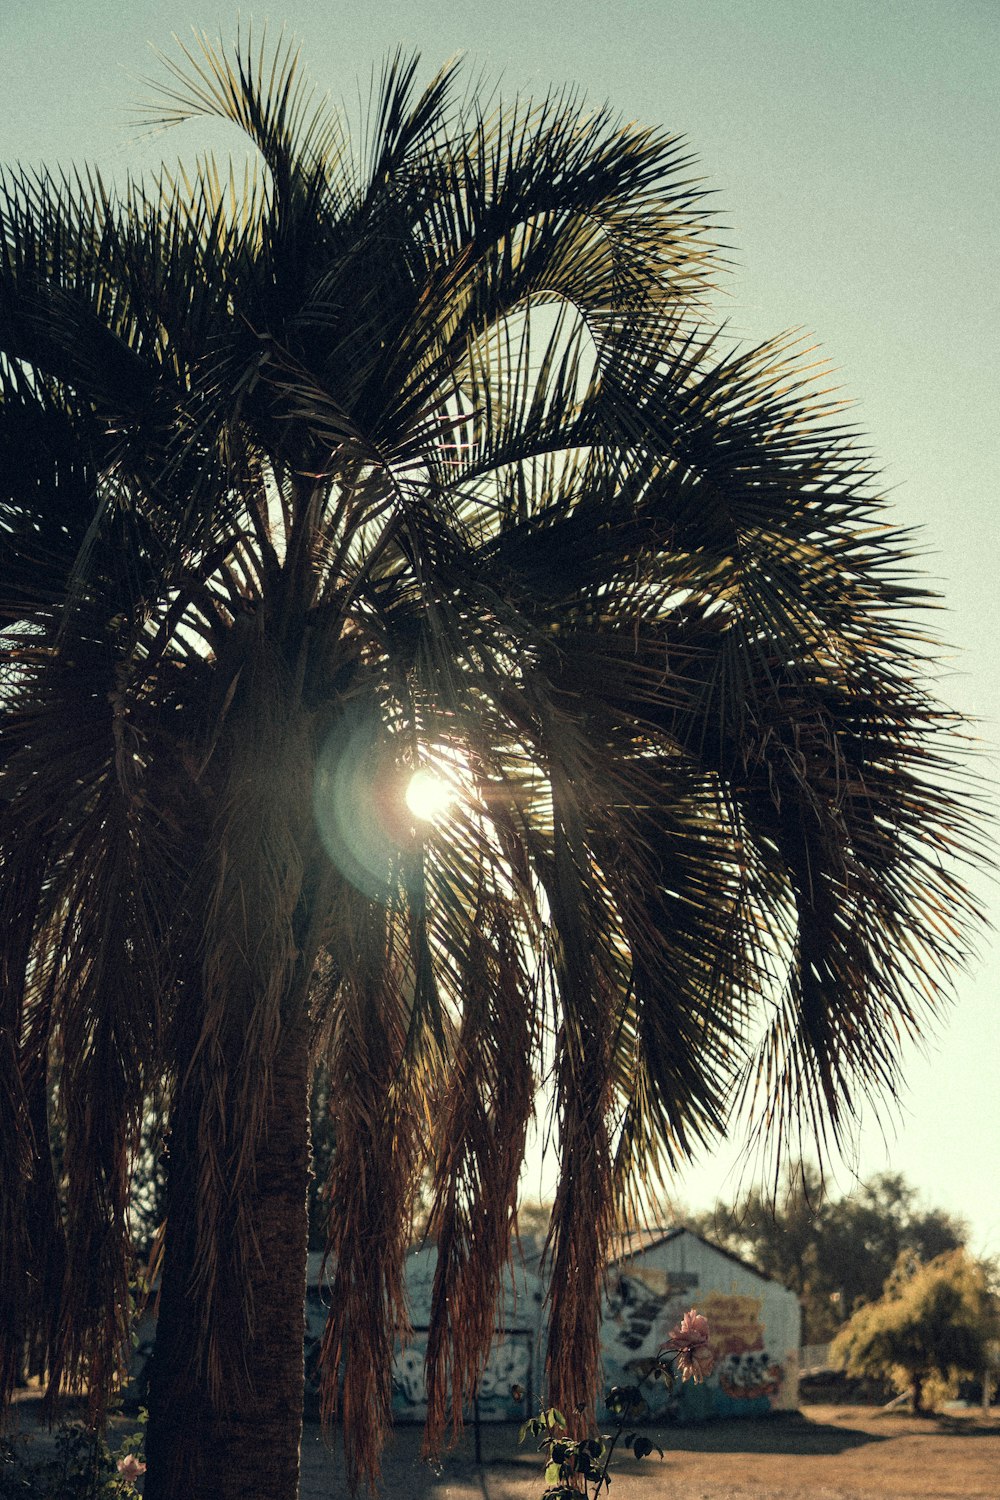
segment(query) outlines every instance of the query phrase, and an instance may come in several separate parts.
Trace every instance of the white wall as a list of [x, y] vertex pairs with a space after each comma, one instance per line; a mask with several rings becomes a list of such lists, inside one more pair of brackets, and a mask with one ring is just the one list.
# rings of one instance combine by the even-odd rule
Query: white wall
[[[606, 1384], [635, 1384], [685, 1311], [693, 1306], [708, 1318], [711, 1344], [716, 1354], [716, 1365], [703, 1390], [696, 1393], [689, 1384], [676, 1391], [683, 1416], [794, 1409], [798, 1403], [799, 1303], [793, 1293], [733, 1260], [686, 1230], [614, 1266], [610, 1275], [602, 1338]], [[669, 1398], [662, 1386], [643, 1385], [643, 1392], [653, 1409], [662, 1409]]]

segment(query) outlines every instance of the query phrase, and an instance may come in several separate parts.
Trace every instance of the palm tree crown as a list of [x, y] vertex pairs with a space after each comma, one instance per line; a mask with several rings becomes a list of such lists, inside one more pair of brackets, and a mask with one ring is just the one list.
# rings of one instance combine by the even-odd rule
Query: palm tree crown
[[[896, 1089], [900, 1046], [944, 993], [977, 914], [951, 862], [978, 849], [950, 716], [926, 693], [907, 538], [885, 519], [868, 458], [788, 341], [734, 351], [709, 330], [707, 297], [720, 260], [684, 144], [557, 95], [535, 103], [461, 99], [453, 65], [419, 91], [414, 60], [388, 62], [360, 136], [308, 90], [289, 47], [186, 53], [157, 95], [160, 123], [218, 115], [256, 148], [244, 171], [212, 161], [115, 192], [95, 177], [6, 176], [0, 201], [0, 377], [2, 584], [0, 1294], [8, 1392], [26, 1335], [53, 1376], [106, 1391], [126, 1341], [129, 1179], [144, 1110], [160, 1109], [169, 1132], [171, 1240], [198, 1335], [188, 1355], [222, 1408], [261, 1308], [252, 1291], [270, 1182], [271, 1105], [306, 1093], [308, 1058], [327, 1063], [337, 1143], [328, 1196], [331, 1306], [325, 1353], [332, 1402], [338, 1380], [355, 1463], [372, 1473], [389, 1412], [392, 1342], [406, 1321], [402, 1271], [416, 1186], [430, 1174], [439, 1257], [427, 1377], [433, 1439], [474, 1383], [489, 1346], [539, 1070], [552, 1067], [561, 1174], [551, 1229], [550, 1385], [569, 1404], [594, 1394], [600, 1266], [616, 1219], [634, 1191], [722, 1129], [735, 1096], [779, 1146], [804, 1125], [840, 1141], [861, 1101]], [[400, 795], [417, 766], [433, 767], [454, 793], [444, 818], [421, 826]]]

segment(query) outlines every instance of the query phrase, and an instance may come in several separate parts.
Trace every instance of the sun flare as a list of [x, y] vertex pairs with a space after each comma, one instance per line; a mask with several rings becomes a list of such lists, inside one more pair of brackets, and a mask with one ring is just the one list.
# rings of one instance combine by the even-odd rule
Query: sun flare
[[445, 816], [454, 802], [454, 791], [444, 780], [429, 770], [422, 768], [414, 772], [405, 790], [405, 801], [411, 813], [421, 821], [432, 822]]

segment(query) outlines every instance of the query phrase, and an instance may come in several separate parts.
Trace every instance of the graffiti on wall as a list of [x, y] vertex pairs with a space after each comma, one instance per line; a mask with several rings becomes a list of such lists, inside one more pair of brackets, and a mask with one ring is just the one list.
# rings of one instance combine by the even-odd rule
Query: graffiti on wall
[[773, 1397], [779, 1393], [784, 1377], [784, 1367], [764, 1352], [728, 1355], [718, 1368], [719, 1387], [730, 1397], [736, 1400], [752, 1400], [763, 1397]]
[[[515, 1401], [510, 1392], [517, 1385], [530, 1392], [534, 1385], [533, 1355], [536, 1331], [529, 1325], [534, 1303], [541, 1303], [541, 1294], [530, 1282], [514, 1288], [528, 1304], [526, 1319], [496, 1338], [480, 1380], [478, 1395], [479, 1417], [485, 1421], [518, 1420], [527, 1415], [526, 1399]], [[426, 1322], [432, 1301], [434, 1257], [422, 1251], [408, 1260], [408, 1289], [415, 1326], [410, 1343], [395, 1350], [392, 1372], [392, 1410], [396, 1421], [423, 1421], [427, 1410], [425, 1358], [427, 1338]], [[307, 1287], [305, 1353], [307, 1407], [317, 1409], [319, 1393], [319, 1357], [329, 1309], [329, 1289], [319, 1283], [317, 1266], [314, 1278]]]
[[[642, 1383], [653, 1363], [656, 1352], [669, 1336], [670, 1330], [693, 1303], [707, 1316], [717, 1363], [708, 1384], [715, 1390], [715, 1399], [746, 1404], [758, 1400], [765, 1410], [781, 1391], [785, 1375], [784, 1365], [767, 1348], [762, 1298], [714, 1289], [699, 1295], [697, 1275], [681, 1275], [653, 1267], [632, 1268], [612, 1284], [606, 1306], [602, 1344], [607, 1384]], [[693, 1391], [680, 1385], [671, 1394], [665, 1387], [643, 1385], [643, 1393], [655, 1414], [665, 1415], [668, 1410], [685, 1408], [697, 1400]], [[708, 1393], [699, 1393], [701, 1404]]]
[[696, 1274], [673, 1274], [654, 1267], [644, 1267], [617, 1278], [606, 1301], [603, 1340], [605, 1345], [618, 1346], [623, 1363], [640, 1350], [651, 1355], [667, 1336], [671, 1324], [689, 1303], [690, 1293], [699, 1284]]
[[778, 1395], [785, 1375], [782, 1365], [766, 1352], [762, 1300], [748, 1295], [726, 1294], [712, 1291], [704, 1300], [704, 1311], [709, 1320], [713, 1345], [717, 1356], [717, 1376], [720, 1389], [733, 1400], [746, 1401]]
[[[517, 1386], [527, 1389], [531, 1383], [531, 1346], [529, 1333], [509, 1334], [494, 1344], [481, 1377], [478, 1394], [480, 1420], [497, 1421], [516, 1419], [524, 1415], [524, 1400], [516, 1401], [511, 1394], [512, 1387]], [[426, 1413], [427, 1400], [425, 1358], [426, 1333], [417, 1333], [410, 1346], [397, 1352], [393, 1364], [393, 1412], [398, 1420], [422, 1420]]]
[[[695, 1273], [675, 1273], [653, 1266], [629, 1267], [628, 1274], [619, 1275], [611, 1284], [605, 1305], [602, 1332], [602, 1357], [606, 1385], [642, 1384], [654, 1364], [656, 1352], [697, 1295], [698, 1277]], [[662, 1384], [643, 1385], [643, 1393], [653, 1413], [662, 1416], [675, 1401]]]
[[718, 1357], [755, 1353], [763, 1350], [765, 1331], [762, 1318], [763, 1300], [751, 1296], [720, 1293], [712, 1290], [704, 1299], [701, 1310], [709, 1320], [712, 1345]]
[[[516, 1401], [510, 1392], [515, 1385], [529, 1391], [532, 1384], [531, 1354], [533, 1337], [526, 1331], [519, 1330], [494, 1343], [481, 1377], [478, 1395], [480, 1419], [486, 1421], [518, 1420], [526, 1415], [526, 1399]], [[426, 1415], [427, 1403], [425, 1359], [427, 1330], [419, 1330], [408, 1347], [396, 1350], [392, 1370], [394, 1418], [403, 1421], [422, 1421]], [[319, 1357], [327, 1309], [319, 1292], [311, 1290], [307, 1303], [305, 1358], [307, 1399], [313, 1405], [317, 1403], [319, 1390]]]

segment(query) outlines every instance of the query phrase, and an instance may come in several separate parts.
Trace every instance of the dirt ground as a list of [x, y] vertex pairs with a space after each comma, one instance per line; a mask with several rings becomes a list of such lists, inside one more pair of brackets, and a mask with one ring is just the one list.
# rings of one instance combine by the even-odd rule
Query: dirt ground
[[[870, 1408], [818, 1405], [756, 1421], [720, 1421], [648, 1432], [666, 1451], [663, 1460], [622, 1458], [613, 1465], [612, 1500], [826, 1500], [1000, 1500], [1000, 1415], [985, 1419], [975, 1412], [920, 1419]], [[387, 1500], [539, 1500], [544, 1487], [538, 1454], [517, 1446], [517, 1428], [505, 1425], [482, 1428], [482, 1465], [476, 1465], [472, 1431], [437, 1467], [420, 1460], [420, 1429], [398, 1428], [385, 1459], [381, 1495]], [[301, 1500], [338, 1500], [347, 1493], [342, 1462], [315, 1424], [307, 1424], [303, 1445]], [[35, 1426], [33, 1413], [26, 1402], [18, 1414], [21, 1432], [35, 1444], [46, 1442]]]
[[[985, 1421], [973, 1415], [928, 1419], [880, 1414], [872, 1408], [819, 1406], [761, 1421], [721, 1421], [653, 1433], [666, 1453], [664, 1459], [622, 1460], [614, 1466], [613, 1500], [658, 1500], [664, 1494], [690, 1500], [1000, 1500], [1000, 1417]], [[419, 1460], [419, 1433], [400, 1428], [385, 1463], [383, 1493], [391, 1500], [537, 1500], [543, 1488], [537, 1456], [517, 1449], [516, 1428], [490, 1427], [482, 1431], [483, 1467], [475, 1467], [471, 1433], [437, 1472]], [[303, 1448], [302, 1500], [323, 1500], [343, 1493], [343, 1472], [316, 1428], [308, 1428]]]
[[[1000, 1416], [985, 1420], [974, 1414], [918, 1419], [860, 1407], [809, 1406], [801, 1413], [781, 1415], [760, 1421], [721, 1421], [649, 1433], [664, 1448], [665, 1459], [623, 1459], [613, 1466], [612, 1500], [658, 1500], [666, 1495], [683, 1500], [1000, 1500]], [[515, 1427], [482, 1428], [482, 1468], [475, 1466], [471, 1432], [436, 1471], [419, 1459], [419, 1431], [398, 1429], [384, 1467], [383, 1494], [390, 1500], [540, 1500], [543, 1484], [538, 1456], [518, 1449]], [[322, 1500], [344, 1494], [343, 1472], [337, 1456], [330, 1453], [316, 1427], [307, 1428], [303, 1450], [302, 1500]]]

